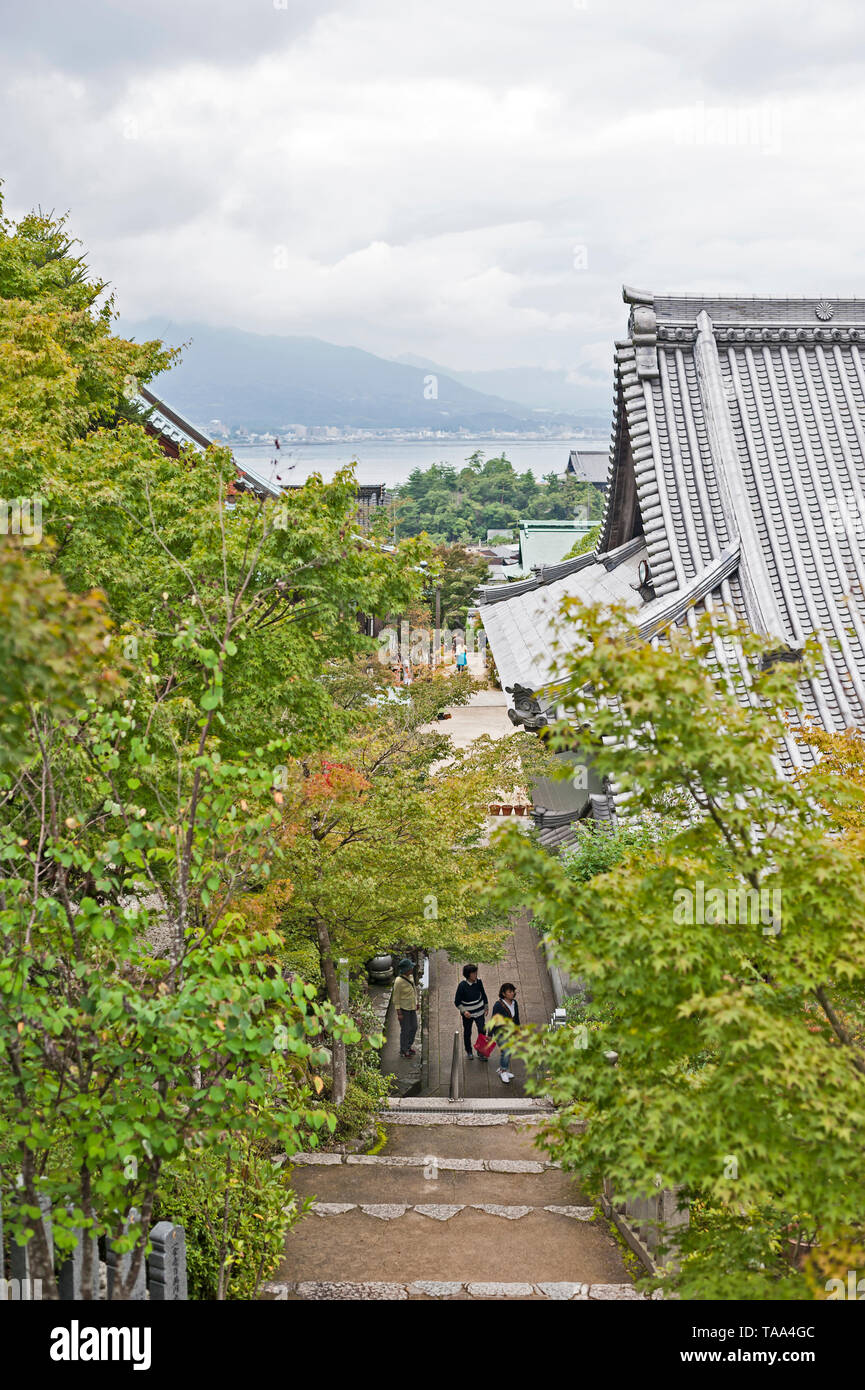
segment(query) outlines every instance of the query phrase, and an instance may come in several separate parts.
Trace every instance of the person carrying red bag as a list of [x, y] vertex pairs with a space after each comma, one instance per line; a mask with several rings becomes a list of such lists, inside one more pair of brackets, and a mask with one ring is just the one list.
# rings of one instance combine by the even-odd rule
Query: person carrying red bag
[[465, 1052], [468, 1058], [473, 1058], [472, 1043], [472, 1027], [476, 1024], [479, 1037], [484, 1035], [484, 1021], [489, 1010], [489, 1002], [483, 983], [478, 976], [478, 965], [470, 963], [463, 966], [463, 979], [457, 987], [454, 1003], [462, 1015]]

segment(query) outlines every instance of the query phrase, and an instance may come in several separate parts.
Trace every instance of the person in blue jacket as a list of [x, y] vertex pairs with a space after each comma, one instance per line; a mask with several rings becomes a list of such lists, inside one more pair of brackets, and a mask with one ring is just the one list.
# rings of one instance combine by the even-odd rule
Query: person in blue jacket
[[454, 1003], [462, 1015], [465, 1051], [468, 1058], [473, 1057], [472, 1042], [472, 1027], [476, 1024], [479, 1037], [484, 1034], [484, 1022], [489, 1009], [489, 1001], [482, 981], [478, 975], [478, 965], [470, 963], [463, 967], [463, 979], [457, 987]]

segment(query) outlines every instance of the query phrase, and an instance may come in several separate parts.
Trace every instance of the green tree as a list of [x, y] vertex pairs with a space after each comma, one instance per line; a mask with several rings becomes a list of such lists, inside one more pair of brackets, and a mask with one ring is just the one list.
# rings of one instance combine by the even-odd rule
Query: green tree
[[[550, 760], [540, 742], [520, 733], [498, 741], [481, 737], [469, 749], [458, 750], [429, 723], [444, 703], [465, 703], [477, 684], [439, 678], [414, 680], [410, 699], [370, 703], [358, 712], [352, 734], [328, 755], [297, 760], [287, 768], [282, 803], [285, 852], [290, 868], [290, 881], [275, 880], [245, 906], [254, 919], [280, 928], [287, 936], [315, 941], [328, 997], [335, 1007], [339, 1000], [338, 961], [343, 957], [355, 968], [383, 948], [446, 949], [491, 960], [501, 948], [508, 929], [487, 900], [498, 869], [498, 856], [483, 844], [483, 826], [489, 802], [525, 782]], [[334, 1060], [338, 1088], [344, 1075], [344, 1058], [337, 1047]]]
[[570, 519], [581, 512], [590, 520], [600, 520], [603, 501], [596, 489], [571, 477], [563, 478], [551, 472], [540, 484], [529, 470], [519, 475], [505, 455], [487, 459], [477, 450], [459, 471], [449, 464], [438, 463], [425, 470], [416, 469], [397, 491], [393, 506], [393, 517], [399, 536], [417, 535], [425, 531], [438, 542], [486, 542], [488, 532], [496, 528], [511, 532], [523, 517]]
[[[798, 702], [797, 682], [814, 669], [813, 648], [796, 664], [765, 660], [765, 643], [746, 632], [730, 632], [716, 614], [703, 617], [692, 634], [674, 629], [657, 649], [641, 641], [626, 614], [572, 604], [557, 691], [599, 773], [611, 778], [623, 797], [627, 822], [659, 810], [673, 823], [670, 835], [655, 846], [643, 845], [585, 882], [517, 836], [510, 849], [525, 893], [525, 877], [558, 963], [589, 984], [597, 1026], [587, 1037], [569, 1029], [521, 1044], [528, 1061], [545, 1071], [544, 1088], [560, 1106], [550, 1136], [567, 1165], [610, 1179], [617, 1194], [641, 1196], [657, 1186], [681, 1189], [693, 1208], [680, 1270], [669, 1282], [686, 1298], [802, 1298], [820, 1290], [799, 1268], [801, 1253], [817, 1242], [824, 1269], [834, 1250], [863, 1257], [865, 1058], [862, 1027], [865, 968], [862, 783], [829, 765], [802, 783], [783, 776], [776, 754]], [[732, 675], [716, 661], [719, 650], [737, 654], [748, 673]], [[845, 834], [838, 833], [838, 806], [853, 809]]]
[[[233, 460], [222, 449], [165, 458], [134, 402], [136, 385], [164, 368], [172, 356], [160, 343], [131, 344], [111, 334], [111, 304], [58, 220], [40, 215], [0, 227], [0, 458], [6, 495], [42, 500], [43, 542], [26, 548], [3, 541], [0, 557], [0, 989], [0, 1184], [10, 1238], [36, 1241], [35, 1272], [50, 1297], [55, 1290], [38, 1199], [49, 1198], [58, 1251], [70, 1248], [73, 1229], [111, 1236], [133, 1254], [133, 1269], [117, 1295], [125, 1298], [143, 1258], [163, 1172], [194, 1150], [209, 1155], [201, 1170], [227, 1174], [248, 1158], [250, 1142], [291, 1152], [337, 1122], [318, 1103], [323, 1034], [356, 1047], [359, 1032], [308, 985], [279, 971], [283, 937], [246, 921], [236, 903], [273, 873], [288, 877], [274, 776], [291, 758], [334, 739], [350, 722], [322, 678], [329, 658], [368, 649], [357, 615], [405, 610], [419, 595], [424, 545], [410, 542], [395, 553], [356, 533], [354, 483], [348, 471], [328, 486], [317, 479], [278, 503], [236, 494]], [[222, 1244], [223, 1274], [238, 1253]]]
[[488, 580], [488, 563], [483, 557], [470, 553], [463, 545], [437, 546], [433, 551], [430, 562], [432, 585], [429, 594], [430, 604], [434, 611], [436, 589], [440, 590], [441, 626], [450, 630], [466, 630], [467, 610], [475, 604], [475, 596], [479, 587]]
[[[115, 1297], [128, 1297], [145, 1253], [162, 1168], [192, 1144], [229, 1162], [251, 1134], [293, 1152], [333, 1119], [313, 1105], [312, 1067], [323, 1060], [316, 1039], [324, 1029], [357, 1043], [357, 1031], [299, 980], [285, 981], [273, 965], [282, 941], [276, 932], [250, 929], [234, 905], [242, 888], [267, 876], [280, 862], [279, 812], [272, 791], [272, 750], [230, 761], [219, 752], [219, 708], [233, 646], [230, 615], [212, 647], [190, 622], [174, 638], [208, 674], [197, 693], [194, 737], [177, 746], [170, 777], [149, 743], [146, 697], [140, 703], [116, 641], [106, 644], [107, 622], [91, 600], [72, 600], [32, 556], [8, 551], [0, 570], [0, 650], [21, 642], [16, 627], [23, 610], [36, 621], [36, 647], [9, 704], [16, 741], [0, 778], [0, 1116], [0, 1179], [6, 1228], [14, 1241], [34, 1240], [34, 1271], [49, 1298], [57, 1295], [39, 1199], [48, 1199], [58, 1251], [71, 1249], [75, 1230], [110, 1237], [133, 1257], [127, 1280], [119, 1281]], [[85, 640], [70, 651], [61, 627], [70, 621]], [[84, 1245], [84, 1283], [87, 1288], [93, 1242]], [[65, 690], [59, 699], [52, 683], [62, 678]]]
[[223, 746], [236, 752], [259, 741], [264, 730], [294, 739], [297, 749], [315, 744], [334, 718], [318, 681], [326, 656], [349, 656], [366, 646], [357, 615], [404, 612], [420, 592], [419, 563], [427, 548], [409, 540], [396, 555], [357, 533], [355, 479], [348, 469], [327, 485], [318, 478], [270, 503], [235, 492], [236, 469], [227, 449], [165, 457], [130, 398], [138, 386], [166, 367], [174, 354], [159, 343], [133, 344], [111, 334], [112, 301], [76, 250], [63, 220], [34, 214], [15, 227], [0, 219], [0, 330], [4, 339], [0, 385], [0, 462], [5, 496], [40, 499], [46, 546], [38, 551], [40, 559], [76, 595], [102, 589], [109, 617], [125, 636], [128, 659], [140, 663], [142, 677], [159, 696], [160, 713], [150, 733], [170, 748], [203, 674], [191, 651], [173, 643], [178, 627], [193, 618], [203, 631], [217, 632], [236, 593], [238, 610], [232, 618], [239, 652], [224, 712]]

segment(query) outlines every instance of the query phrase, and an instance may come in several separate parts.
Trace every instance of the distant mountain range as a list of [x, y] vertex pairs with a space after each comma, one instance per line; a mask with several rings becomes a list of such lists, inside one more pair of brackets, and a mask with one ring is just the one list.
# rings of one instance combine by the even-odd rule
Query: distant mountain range
[[501, 369], [465, 371], [444, 368], [427, 359], [410, 354], [403, 354], [396, 361], [430, 371], [447, 372], [453, 379], [474, 390], [494, 394], [516, 402], [534, 412], [561, 413], [582, 418], [588, 414], [599, 417], [605, 429], [609, 423], [611, 385], [607, 381], [598, 386], [587, 384], [575, 384], [567, 371], [527, 366]]
[[[356, 348], [337, 346], [312, 337], [261, 335], [240, 330], [155, 319], [120, 322], [119, 331], [139, 341], [159, 337], [171, 345], [187, 344], [181, 363], [150, 384], [156, 394], [204, 429], [215, 419], [230, 429], [277, 430], [299, 425], [379, 430], [394, 429], [470, 430], [481, 434], [490, 430], [532, 431], [551, 425], [572, 426], [608, 425], [607, 410], [575, 404], [569, 411], [531, 402], [532, 369], [484, 373], [453, 373], [422, 360], [392, 361]], [[546, 382], [559, 401], [567, 399], [560, 383]], [[502, 386], [512, 377], [515, 396], [502, 395]], [[533, 373], [542, 379], [560, 374]]]

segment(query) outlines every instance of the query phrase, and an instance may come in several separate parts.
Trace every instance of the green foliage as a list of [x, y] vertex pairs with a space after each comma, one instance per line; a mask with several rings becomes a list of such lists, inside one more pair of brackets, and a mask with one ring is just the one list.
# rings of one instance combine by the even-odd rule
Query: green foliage
[[0, 768], [19, 762], [27, 746], [29, 711], [34, 704], [47, 703], [70, 714], [84, 709], [87, 698], [94, 696], [99, 688], [106, 698], [112, 689], [121, 690], [125, 686], [118, 670], [97, 664], [111, 629], [97, 594], [80, 598], [69, 595], [61, 581], [34, 563], [24, 548], [11, 539], [0, 535], [0, 649], [4, 655], [0, 667]]
[[540, 484], [529, 470], [519, 475], [505, 456], [484, 460], [482, 453], [476, 452], [460, 471], [450, 465], [438, 463], [425, 470], [415, 469], [397, 491], [393, 509], [395, 529], [399, 536], [416, 536], [425, 531], [438, 542], [487, 542], [487, 532], [498, 528], [507, 533], [512, 532], [520, 519], [572, 519], [582, 506], [590, 519], [600, 518], [602, 502], [596, 489], [571, 477], [563, 479], [552, 472]]
[[344, 1100], [337, 1113], [337, 1125], [334, 1134], [335, 1140], [342, 1142], [358, 1137], [382, 1107], [389, 1093], [389, 1077], [369, 1067], [349, 1079]]
[[[49, 1298], [56, 1293], [38, 1202], [48, 1196], [58, 1252], [72, 1248], [74, 1228], [112, 1237], [134, 1258], [118, 1297], [127, 1297], [144, 1255], [162, 1174], [196, 1154], [213, 1171], [235, 1171], [261, 1152], [315, 1147], [337, 1123], [319, 1099], [325, 1034], [338, 1046], [360, 1044], [358, 1030], [296, 973], [279, 969], [285, 943], [273, 923], [262, 926], [237, 910], [242, 897], [290, 874], [275, 773], [301, 753], [339, 735], [350, 721], [321, 678], [328, 660], [368, 649], [356, 614], [400, 608], [417, 598], [423, 545], [410, 542], [397, 554], [357, 537], [353, 480], [347, 472], [327, 486], [316, 478], [281, 504], [231, 494], [235, 468], [225, 450], [167, 458], [147, 432], [129, 396], [172, 359], [160, 343], [132, 344], [111, 335], [111, 309], [59, 220], [38, 215], [0, 228], [0, 457], [5, 496], [43, 497], [44, 543], [28, 548], [3, 540], [0, 560], [0, 685], [0, 1175], [6, 1232], [17, 1243], [34, 1237], [34, 1271]], [[277, 1206], [261, 1173], [252, 1175], [262, 1189], [270, 1247], [276, 1238]], [[251, 1250], [250, 1214], [240, 1205], [236, 1241]], [[133, 1206], [139, 1215], [121, 1236], [123, 1219]]]
[[600, 525], [597, 525], [589, 532], [574, 543], [563, 559], [568, 559], [575, 558], [595, 550], [598, 544], [600, 536]]
[[[664, 815], [665, 838], [629, 847], [609, 865], [578, 857], [577, 865], [545, 855], [521, 835], [512, 836], [513, 869], [520, 874], [520, 900], [536, 907], [559, 965], [588, 984], [596, 1025], [586, 1038], [569, 1027], [519, 1043], [524, 1058], [544, 1075], [544, 1089], [561, 1107], [550, 1129], [560, 1157], [595, 1179], [607, 1176], [618, 1194], [640, 1196], [658, 1186], [681, 1189], [694, 1203], [695, 1219], [684, 1241], [681, 1271], [667, 1281], [686, 1298], [808, 1298], [809, 1288], [791, 1253], [816, 1241], [827, 1256], [841, 1241], [863, 1258], [865, 1071], [861, 1024], [865, 994], [865, 887], [862, 816], [852, 813], [844, 835], [826, 805], [863, 806], [863, 787], [825, 771], [820, 803], [809, 785], [784, 778], [776, 756], [798, 702], [797, 683], [817, 659], [809, 645], [800, 664], [762, 662], [765, 643], [747, 632], [731, 632], [717, 614], [702, 618], [693, 633], [675, 629], [657, 649], [641, 641], [625, 612], [572, 605], [557, 698], [570, 713], [562, 740], [579, 739], [597, 769], [627, 795], [629, 825], [652, 812]], [[740, 667], [719, 668], [716, 653], [724, 648], [746, 662], [751, 702], [740, 702]]]
[[419, 563], [430, 547], [408, 540], [397, 554], [357, 534], [355, 478], [349, 469], [326, 485], [317, 477], [275, 502], [231, 492], [237, 471], [225, 448], [170, 459], [145, 429], [145, 420], [131, 400], [139, 386], [167, 367], [174, 354], [159, 343], [132, 344], [111, 335], [111, 307], [95, 308], [105, 289], [74, 252], [62, 218], [27, 217], [15, 228], [0, 219], [0, 460], [4, 497], [40, 498], [45, 545], [29, 553], [77, 595], [102, 590], [106, 616], [123, 636], [126, 653], [159, 709], [149, 727], [155, 744], [170, 751], [185, 740], [190, 713], [197, 714], [197, 689], [208, 670], [189, 647], [178, 647], [174, 637], [192, 623], [209, 642], [230, 616], [233, 673], [230, 687], [219, 695], [223, 746], [237, 753], [276, 735], [291, 738], [298, 752], [339, 731], [319, 678], [326, 657], [349, 657], [369, 648], [357, 621], [358, 612], [403, 612], [420, 591]]
[[618, 823], [614, 826], [607, 823], [588, 821], [582, 827], [576, 842], [562, 851], [560, 856], [561, 862], [568, 877], [576, 881], [586, 882], [596, 874], [606, 872], [622, 860], [628, 852], [652, 849], [663, 837], [665, 830], [664, 821], [648, 813], [637, 823]]
[[191, 1150], [163, 1168], [154, 1207], [154, 1221], [169, 1220], [184, 1226], [187, 1246], [187, 1276], [191, 1300], [233, 1299], [254, 1300], [261, 1285], [276, 1271], [283, 1257], [286, 1232], [303, 1215], [307, 1203], [301, 1203], [292, 1188], [290, 1164], [277, 1165], [251, 1141], [245, 1141], [236, 1159], [209, 1149]]
[[[0, 1040], [6, 1064], [0, 1071], [0, 1168], [6, 1229], [20, 1242], [37, 1229], [39, 1193], [50, 1198], [58, 1250], [70, 1247], [70, 1226], [119, 1237], [121, 1215], [134, 1206], [140, 1214], [120, 1244], [142, 1259], [161, 1170], [192, 1147], [229, 1163], [250, 1134], [292, 1153], [335, 1122], [311, 1103], [310, 1069], [323, 1059], [316, 1040], [323, 1030], [355, 1042], [357, 1032], [297, 978], [288, 983], [272, 967], [281, 939], [273, 932], [249, 929], [232, 904], [239, 883], [268, 872], [280, 855], [269, 762], [223, 760], [208, 736], [215, 710], [205, 713], [198, 745], [174, 767], [174, 796], [151, 819], [142, 805], [149, 777], [159, 766], [135, 717], [134, 701], [104, 705], [86, 691], [100, 682], [94, 669], [65, 707], [31, 706], [18, 768], [0, 776]], [[50, 1293], [54, 1279], [44, 1261], [39, 1273]], [[82, 780], [91, 783], [82, 806]]]
[[352, 729], [328, 755], [289, 761], [280, 801], [284, 820], [283, 849], [290, 866], [290, 881], [275, 877], [244, 901], [248, 917], [297, 941], [304, 933], [318, 944], [322, 972], [332, 1004], [338, 1001], [335, 961], [344, 956], [355, 969], [385, 945], [451, 949], [488, 959], [496, 952], [505, 930], [485, 896], [497, 876], [498, 851], [481, 843], [486, 807], [499, 789], [516, 787], [551, 760], [541, 744], [527, 734], [500, 740], [482, 738], [462, 751], [428, 723], [442, 703], [468, 699], [473, 683], [442, 678], [416, 679], [405, 702], [354, 704]]
[[13, 227], [0, 212], [0, 469], [4, 478], [4, 496], [35, 496], [49, 482], [52, 461], [69, 444], [101, 426], [111, 427], [130, 413], [127, 399], [131, 383], [145, 382], [168, 366], [175, 355], [156, 342], [135, 344], [111, 335], [113, 298], [105, 296], [106, 282], [91, 277], [83, 257], [74, 253], [75, 241], [68, 236], [65, 218], [33, 213]]
[[467, 624], [467, 610], [475, 605], [475, 595], [480, 585], [488, 581], [488, 565], [486, 560], [477, 555], [473, 555], [460, 545], [439, 545], [432, 553], [430, 567], [433, 581], [427, 595], [431, 610], [435, 613], [435, 590], [440, 591], [441, 628], [465, 631]]

